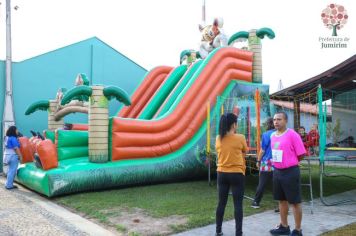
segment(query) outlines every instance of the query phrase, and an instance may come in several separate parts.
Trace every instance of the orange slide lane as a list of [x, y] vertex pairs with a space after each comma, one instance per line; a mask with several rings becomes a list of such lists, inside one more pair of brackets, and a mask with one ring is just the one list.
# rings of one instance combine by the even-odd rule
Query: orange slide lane
[[153, 119], [157, 118], [157, 117], [162, 110], [170, 99], [172, 95], [173, 95], [175, 91], [180, 85], [184, 79], [186, 75], [190, 73], [190, 71], [193, 67], [193, 65], [198, 62], [195, 62], [195, 63], [191, 65], [190, 66], [178, 82], [170, 93], [162, 104], [153, 117]]
[[138, 88], [134, 93], [131, 99], [131, 106], [125, 107], [119, 112], [118, 116], [125, 118], [137, 118], [137, 117], [143, 108], [151, 98], [158, 88], [163, 82], [167, 76], [173, 69], [173, 67], [165, 66], [160, 66], [151, 70]]
[[[168, 75], [167, 75], [163, 78], [163, 82], [160, 83], [159, 87], [155, 89], [152, 93], [152, 94], [148, 99], [148, 100], [140, 110], [136, 117], [135, 118], [141, 117], [140, 116], [143, 111], [144, 111], [147, 106], [149, 106], [151, 101], [154, 97], [155, 92], [158, 92], [164, 84], [164, 81], [170, 77], [173, 72], [174, 74], [175, 69], [172, 69]], [[180, 79], [179, 81], [181, 81]]]
[[128, 120], [117, 118], [113, 119], [112, 140], [112, 159], [114, 160], [149, 157], [155, 157], [167, 154], [178, 149], [190, 139], [200, 127], [206, 118], [206, 103], [209, 99], [212, 103], [215, 103], [216, 97], [223, 92], [232, 79], [237, 79], [250, 82], [252, 75], [252, 53], [234, 48], [223, 48], [216, 52], [191, 86], [174, 111], [168, 116], [160, 120], [150, 120], [146, 121], [138, 120]]

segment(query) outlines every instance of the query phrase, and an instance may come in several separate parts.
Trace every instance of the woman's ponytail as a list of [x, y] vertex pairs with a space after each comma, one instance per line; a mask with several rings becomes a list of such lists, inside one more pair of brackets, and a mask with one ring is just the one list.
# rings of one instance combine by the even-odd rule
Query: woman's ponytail
[[231, 113], [226, 113], [228, 114], [223, 114], [220, 119], [219, 129], [219, 133], [220, 139], [224, 139], [223, 138], [227, 133], [230, 129], [233, 124], [237, 123], [237, 116], [235, 114]]

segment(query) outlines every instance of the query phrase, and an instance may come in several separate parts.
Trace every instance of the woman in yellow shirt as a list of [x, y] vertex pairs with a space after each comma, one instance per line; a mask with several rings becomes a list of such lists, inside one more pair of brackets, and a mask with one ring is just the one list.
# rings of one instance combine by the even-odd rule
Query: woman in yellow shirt
[[223, 114], [220, 119], [219, 134], [216, 139], [216, 148], [218, 156], [217, 171], [218, 192], [219, 200], [216, 212], [216, 235], [219, 236], [223, 235], [222, 230], [222, 225], [224, 213], [228, 198], [229, 189], [231, 188], [233, 197], [236, 232], [236, 236], [242, 235], [242, 227], [243, 213], [242, 204], [244, 192], [245, 172], [246, 166], [245, 159], [245, 155], [248, 150], [245, 137], [240, 134], [236, 134], [237, 124], [237, 116], [231, 113]]

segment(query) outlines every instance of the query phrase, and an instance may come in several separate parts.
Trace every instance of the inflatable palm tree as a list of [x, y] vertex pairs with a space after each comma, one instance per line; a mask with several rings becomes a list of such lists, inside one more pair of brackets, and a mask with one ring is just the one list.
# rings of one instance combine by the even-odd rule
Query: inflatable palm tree
[[254, 53], [253, 60], [253, 76], [252, 81], [256, 83], [262, 83], [262, 55], [261, 57], [262, 48], [261, 39], [262, 39], [266, 36], [271, 39], [275, 38], [275, 34], [273, 30], [269, 28], [262, 28], [257, 30], [253, 29], [248, 32], [246, 31], [240, 31], [231, 36], [228, 42], [229, 45], [233, 44], [236, 40], [237, 41], [245, 39], [245, 40], [248, 39], [249, 49], [250, 50]]
[[89, 97], [88, 121], [89, 125], [89, 159], [91, 162], [95, 162], [99, 163], [108, 161], [108, 146], [109, 124], [109, 119], [108, 100], [114, 98], [128, 106], [131, 102], [129, 96], [125, 91], [118, 87], [112, 86], [105, 87], [97, 85], [95, 86], [91, 86], [81, 85], [70, 90], [66, 93], [61, 101], [61, 105], [64, 105], [68, 103], [72, 100], [78, 97]]
[[[77, 102], [65, 107], [60, 106], [60, 102], [66, 90], [65, 88], [61, 88], [57, 91], [56, 100], [43, 100], [37, 101], [31, 104], [26, 110], [25, 115], [29, 115], [33, 113], [38, 110], [48, 111], [48, 130], [54, 131], [58, 128], [63, 128], [64, 122], [62, 118], [66, 115], [72, 113], [77, 112], [84, 113], [88, 113], [88, 110], [84, 103], [86, 101], [88, 101], [88, 97], [83, 96], [83, 97], [79, 96], [72, 100], [77, 100]], [[89, 85], [89, 80], [84, 73], [79, 73], [76, 78], [75, 85]]]
[[183, 50], [180, 54], [180, 64], [183, 64], [181, 63], [186, 62], [186, 64], [190, 64], [189, 65], [195, 62], [195, 60], [200, 59], [201, 59], [200, 53], [197, 51], [189, 49], [185, 50]]
[[58, 100], [41, 100], [31, 104], [25, 111], [25, 115], [29, 115], [33, 113], [38, 110], [48, 111], [48, 130], [54, 131], [58, 128], [62, 128], [64, 124], [64, 123], [63, 119], [56, 119], [55, 116], [57, 110], [58, 104]]

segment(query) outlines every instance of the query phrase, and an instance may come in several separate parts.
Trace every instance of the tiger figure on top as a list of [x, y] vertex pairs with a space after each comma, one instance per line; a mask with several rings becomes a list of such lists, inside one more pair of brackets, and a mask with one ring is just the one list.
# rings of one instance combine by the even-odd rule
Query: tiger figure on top
[[201, 45], [200, 43], [199, 53], [202, 59], [205, 59], [210, 52], [216, 48], [222, 46], [227, 46], [227, 37], [224, 32], [222, 28], [224, 23], [222, 18], [215, 18], [212, 25], [199, 25], [199, 29], [202, 34]]

